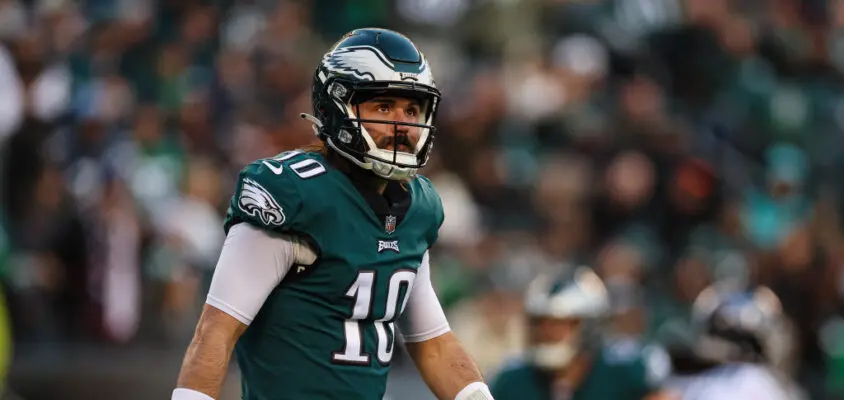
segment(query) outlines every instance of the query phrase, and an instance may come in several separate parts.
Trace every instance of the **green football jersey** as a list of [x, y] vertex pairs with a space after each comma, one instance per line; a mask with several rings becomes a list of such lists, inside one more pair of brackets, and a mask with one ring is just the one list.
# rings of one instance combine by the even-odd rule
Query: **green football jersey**
[[[656, 388], [662, 380], [666, 378], [671, 370], [667, 356], [661, 348], [649, 346], [643, 348], [633, 341], [624, 341], [607, 347], [596, 353], [589, 371], [579, 387], [571, 389], [560, 389], [555, 395], [553, 379], [549, 374], [524, 361], [516, 361], [504, 367], [492, 381], [490, 387], [495, 400], [546, 400], [559, 399], [582, 400], [640, 400]], [[560, 390], [569, 392], [561, 395]]]
[[410, 203], [400, 221], [392, 215], [381, 218], [345, 174], [334, 168], [319, 154], [294, 151], [252, 163], [241, 171], [225, 224], [226, 233], [235, 224], [244, 222], [272, 232], [294, 233], [306, 239], [318, 253], [318, 259], [312, 266], [293, 266], [282, 281], [273, 291], [236, 345], [236, 358], [242, 373], [243, 398], [247, 400], [322, 399], [381, 399], [384, 393], [396, 335], [395, 323], [405, 307], [424, 253], [436, 241], [443, 214], [440, 198], [427, 178], [419, 176], [403, 185], [410, 196]]

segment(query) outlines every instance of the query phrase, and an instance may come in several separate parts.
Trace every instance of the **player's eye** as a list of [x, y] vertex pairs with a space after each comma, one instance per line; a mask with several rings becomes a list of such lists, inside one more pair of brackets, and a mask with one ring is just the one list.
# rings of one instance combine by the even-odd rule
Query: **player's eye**
[[419, 114], [419, 108], [415, 106], [410, 106], [412, 107], [408, 107], [406, 112], [407, 114], [408, 115], [412, 117], [417, 117]]
[[387, 113], [391, 111], [391, 105], [388, 103], [380, 103], [382, 104], [378, 104], [376, 109], [378, 112]]

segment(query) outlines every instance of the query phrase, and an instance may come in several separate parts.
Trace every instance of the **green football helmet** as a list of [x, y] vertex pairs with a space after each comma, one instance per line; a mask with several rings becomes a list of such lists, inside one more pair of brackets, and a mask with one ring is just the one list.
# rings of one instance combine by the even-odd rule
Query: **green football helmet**
[[[373, 28], [355, 29], [347, 34], [325, 54], [315, 72], [312, 91], [313, 115], [301, 114], [307, 119], [314, 123], [316, 135], [329, 147], [359, 167], [371, 171], [379, 177], [394, 180], [403, 180], [412, 176], [426, 164], [434, 139], [435, 128], [433, 124], [441, 95], [435, 84], [429, 64], [422, 53], [412, 41], [405, 36], [392, 30]], [[417, 123], [360, 119], [359, 103], [378, 96], [391, 96], [412, 98], [418, 101], [421, 108]], [[410, 152], [379, 148], [362, 123], [373, 123], [393, 125], [396, 129], [401, 125], [421, 128], [420, 138]]]

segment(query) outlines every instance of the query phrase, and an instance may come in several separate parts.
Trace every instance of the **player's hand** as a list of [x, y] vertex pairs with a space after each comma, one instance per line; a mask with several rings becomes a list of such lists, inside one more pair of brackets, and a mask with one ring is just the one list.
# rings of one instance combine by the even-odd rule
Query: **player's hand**
[[681, 395], [674, 391], [670, 391], [665, 390], [653, 393], [643, 398], [643, 400], [681, 400]]

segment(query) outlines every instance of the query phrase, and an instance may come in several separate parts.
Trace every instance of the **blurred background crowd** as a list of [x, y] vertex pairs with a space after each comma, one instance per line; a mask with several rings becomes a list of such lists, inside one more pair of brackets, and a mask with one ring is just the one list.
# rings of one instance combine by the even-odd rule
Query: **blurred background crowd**
[[537, 272], [583, 264], [594, 267], [606, 282], [614, 302], [614, 315], [604, 334], [657, 341], [680, 334], [692, 300], [707, 285], [715, 281], [758, 282], [774, 288], [793, 324], [794, 351], [789, 370], [814, 399], [844, 398], [844, 176], [844, 0], [139, 0], [0, 0], [0, 277], [15, 343], [10, 385], [24, 397], [46, 398], [43, 376], [77, 382], [138, 382], [138, 375], [162, 371], [162, 396], [171, 388], [224, 238], [222, 220], [238, 170], [250, 161], [315, 141], [310, 126], [297, 115], [310, 110], [310, 86], [316, 61], [341, 34], [360, 26], [395, 28], [411, 37], [425, 52], [444, 95], [434, 156], [425, 171], [442, 195], [447, 218], [432, 257], [433, 278], [452, 325], [488, 374], [523, 347], [522, 293]]

